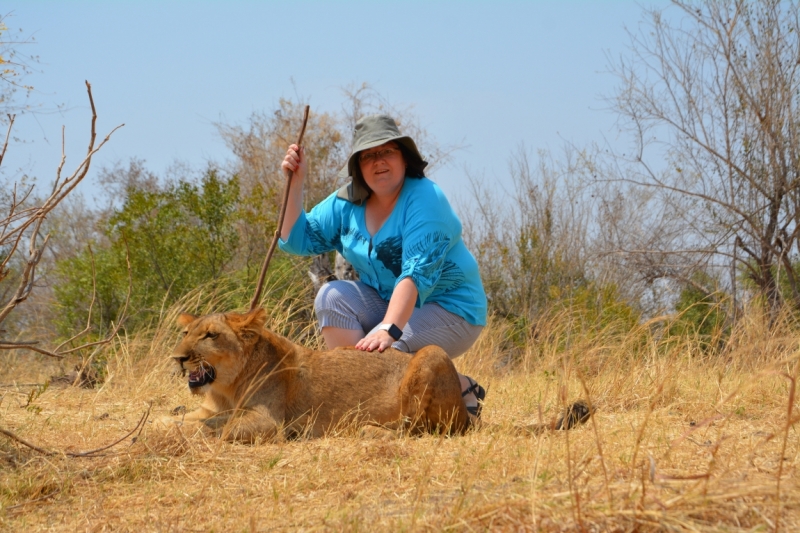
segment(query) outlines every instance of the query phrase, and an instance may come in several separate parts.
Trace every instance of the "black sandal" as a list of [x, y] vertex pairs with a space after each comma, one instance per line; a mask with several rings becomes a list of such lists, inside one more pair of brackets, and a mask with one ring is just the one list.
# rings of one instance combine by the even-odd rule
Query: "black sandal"
[[469, 381], [470, 385], [467, 389], [462, 392], [462, 398], [468, 394], [473, 393], [477, 400], [477, 405], [473, 406], [467, 406], [466, 408], [468, 412], [477, 418], [480, 418], [482, 409], [482, 405], [486, 395], [486, 390], [470, 377], [465, 376], [468, 381]]

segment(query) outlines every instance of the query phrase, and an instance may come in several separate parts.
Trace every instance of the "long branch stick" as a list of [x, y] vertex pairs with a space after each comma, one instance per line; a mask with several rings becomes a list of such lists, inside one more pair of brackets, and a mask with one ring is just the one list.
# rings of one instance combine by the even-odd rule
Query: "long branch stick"
[[[148, 407], [147, 411], [143, 414], [136, 426], [122, 437], [109, 444], [95, 449], [79, 452], [59, 452], [66, 456], [74, 458], [85, 457], [89, 457], [115, 446], [129, 437], [138, 430], [141, 430], [144, 426], [152, 408], [152, 401]], [[0, 427], [0, 434], [4, 435], [9, 438], [41, 454], [51, 456], [60, 454], [58, 452], [47, 450], [28, 442], [10, 431]]]
[[[278, 223], [270, 246], [261, 269], [255, 294], [250, 304], [250, 311], [255, 310], [259, 303], [263, 289], [267, 270], [278, 241], [285, 216], [287, 206], [289, 197], [291, 183], [293, 172], [289, 170], [287, 177]], [[310, 106], [306, 105], [304, 111], [302, 126], [295, 145], [301, 146], [307, 123], [309, 114]]]
[[5, 508], [6, 511], [20, 509], [28, 505], [44, 501], [53, 497], [60, 493], [60, 489], [56, 488], [56, 489], [49, 493], [41, 497], [30, 500], [11, 506]]

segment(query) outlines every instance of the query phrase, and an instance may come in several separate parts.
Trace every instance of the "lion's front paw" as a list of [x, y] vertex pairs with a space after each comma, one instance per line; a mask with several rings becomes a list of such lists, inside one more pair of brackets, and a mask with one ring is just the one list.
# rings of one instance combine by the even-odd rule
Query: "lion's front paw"
[[184, 417], [168, 416], [162, 416], [153, 420], [153, 428], [157, 430], [166, 432], [173, 431], [179, 431], [185, 435], [189, 436], [201, 432], [208, 435], [212, 435], [213, 431], [200, 421], [194, 420], [185, 420]]
[[178, 418], [171, 416], [160, 416], [162, 417], [154, 418], [152, 421], [153, 428], [161, 430], [168, 430], [177, 426], [181, 422], [180, 418]]
[[359, 436], [364, 439], [382, 440], [383, 441], [393, 440], [397, 439], [399, 435], [397, 431], [377, 426], [367, 425], [359, 428]]

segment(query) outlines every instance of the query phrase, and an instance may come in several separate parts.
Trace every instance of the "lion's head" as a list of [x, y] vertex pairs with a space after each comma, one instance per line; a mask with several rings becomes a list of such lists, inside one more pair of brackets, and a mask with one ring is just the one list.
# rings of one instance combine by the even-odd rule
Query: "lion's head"
[[250, 347], [256, 342], [261, 333], [266, 320], [266, 312], [262, 309], [257, 309], [245, 314], [231, 313], [207, 315], [199, 318], [189, 314], [181, 314], [178, 318], [178, 323], [184, 327], [183, 338], [171, 356], [184, 374], [188, 371], [188, 384], [191, 391], [196, 394], [204, 394], [212, 385], [225, 387], [234, 383], [244, 367]]

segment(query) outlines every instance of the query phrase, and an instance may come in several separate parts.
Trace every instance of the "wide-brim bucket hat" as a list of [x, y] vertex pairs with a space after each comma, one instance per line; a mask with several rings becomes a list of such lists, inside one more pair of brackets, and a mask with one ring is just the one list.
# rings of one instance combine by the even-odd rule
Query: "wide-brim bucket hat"
[[351, 178], [351, 182], [340, 189], [339, 196], [355, 203], [361, 203], [369, 197], [371, 191], [366, 184], [361, 174], [358, 155], [362, 151], [379, 146], [391, 141], [395, 142], [400, 146], [407, 166], [406, 171], [406, 177], [424, 178], [424, 170], [428, 163], [424, 160], [412, 138], [401, 134], [394, 119], [387, 115], [371, 115], [360, 119], [355, 126], [352, 151], [344, 167], [337, 176], [341, 179]]

